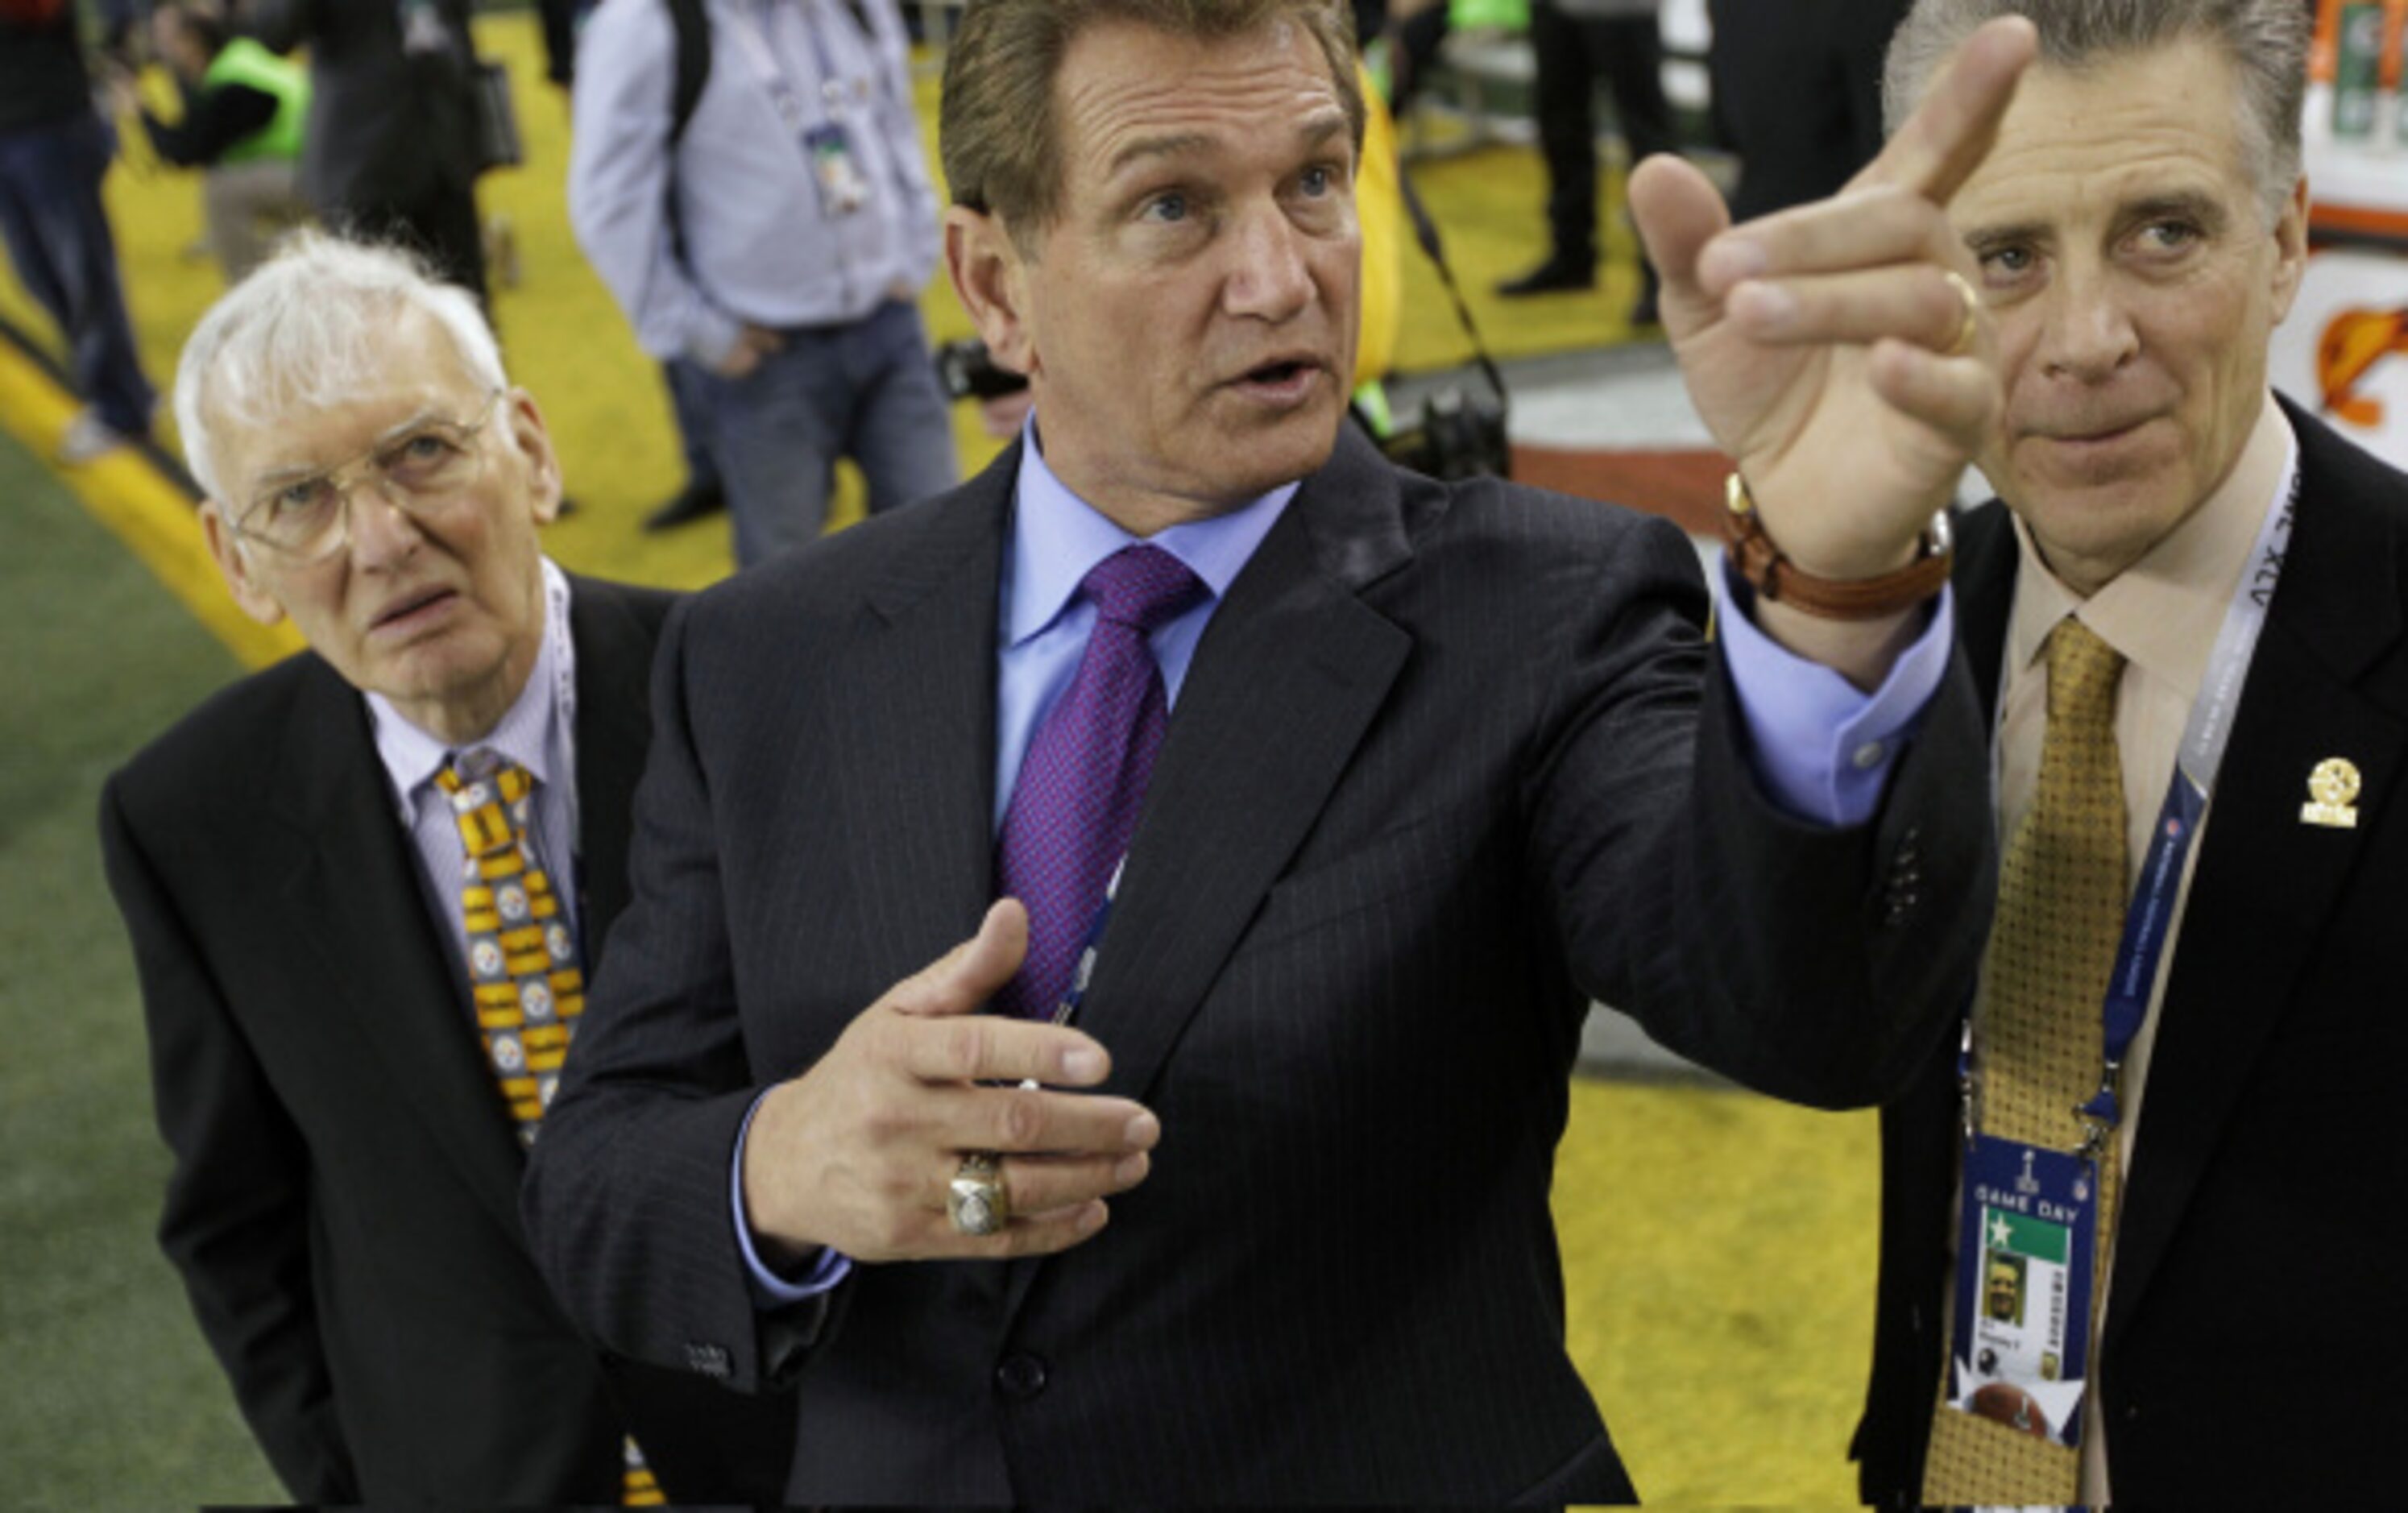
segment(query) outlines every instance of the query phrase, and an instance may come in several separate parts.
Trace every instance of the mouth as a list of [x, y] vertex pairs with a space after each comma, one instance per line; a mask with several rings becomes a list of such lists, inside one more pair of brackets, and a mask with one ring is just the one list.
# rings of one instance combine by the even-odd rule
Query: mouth
[[369, 622], [368, 631], [372, 636], [404, 636], [432, 625], [444, 617], [458, 597], [457, 592], [447, 587], [431, 586], [396, 596], [379, 610]]
[[2086, 423], [2055, 428], [2042, 428], [2037, 433], [2042, 439], [2058, 447], [2081, 450], [2100, 449], [2128, 439], [2149, 423], [2150, 417], [2143, 417], [2135, 420], [2100, 424]]
[[1326, 363], [1312, 354], [1284, 354], [1247, 369], [1227, 385], [1251, 400], [1275, 407], [1291, 407], [1312, 397], [1329, 370]]

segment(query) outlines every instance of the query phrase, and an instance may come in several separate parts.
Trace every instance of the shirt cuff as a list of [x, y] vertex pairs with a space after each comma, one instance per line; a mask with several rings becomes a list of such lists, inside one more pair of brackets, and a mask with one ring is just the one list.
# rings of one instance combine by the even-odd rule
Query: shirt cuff
[[852, 1260], [830, 1248], [822, 1248], [810, 1270], [798, 1280], [789, 1280], [771, 1270], [759, 1254], [750, 1235], [750, 1223], [743, 1199], [741, 1175], [750, 1125], [767, 1093], [766, 1090], [747, 1111], [736, 1145], [731, 1175], [731, 1211], [739, 1249], [748, 1273], [754, 1304], [762, 1311], [774, 1311], [830, 1291], [850, 1274]]
[[1885, 782], [1904, 744], [1912, 738], [1945, 674], [1954, 639], [1953, 588], [1944, 586], [1922, 635], [1898, 659], [1882, 687], [1868, 695], [1829, 667], [1799, 657], [1771, 640], [1749, 617], [1754, 593], [1734, 578], [1726, 557], [1716, 574], [1720, 646], [1751, 744], [1751, 767], [1769, 797], [1793, 816], [1841, 829], [1861, 825], [1876, 813]]

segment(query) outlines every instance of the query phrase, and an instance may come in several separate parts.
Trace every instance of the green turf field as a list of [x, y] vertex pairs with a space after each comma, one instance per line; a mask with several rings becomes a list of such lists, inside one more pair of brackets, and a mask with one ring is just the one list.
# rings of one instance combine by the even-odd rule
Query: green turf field
[[0, 1459], [7, 1504], [66, 1509], [268, 1499], [281, 1495], [244, 1430], [150, 1232], [166, 1159], [150, 1120], [145, 1051], [131, 960], [103, 882], [93, 821], [101, 781], [125, 755], [238, 670], [236, 664], [19, 445], [0, 435], [0, 675], [7, 688], [7, 755], [0, 763], [0, 1331], [7, 1385], [0, 1389]]

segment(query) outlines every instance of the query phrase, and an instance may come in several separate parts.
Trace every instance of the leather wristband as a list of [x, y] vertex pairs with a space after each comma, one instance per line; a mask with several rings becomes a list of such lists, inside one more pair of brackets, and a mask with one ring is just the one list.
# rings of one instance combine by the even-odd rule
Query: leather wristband
[[1918, 560], [1887, 575], [1865, 579], [1834, 579], [1811, 575], [1798, 568], [1769, 537], [1741, 474], [1736, 469], [1727, 476], [1723, 530], [1729, 555], [1741, 577], [1760, 597], [1820, 618], [1845, 621], [1873, 620], [1899, 613], [1935, 596], [1946, 582], [1953, 565], [1953, 541], [1946, 509], [1937, 512], [1923, 535]]

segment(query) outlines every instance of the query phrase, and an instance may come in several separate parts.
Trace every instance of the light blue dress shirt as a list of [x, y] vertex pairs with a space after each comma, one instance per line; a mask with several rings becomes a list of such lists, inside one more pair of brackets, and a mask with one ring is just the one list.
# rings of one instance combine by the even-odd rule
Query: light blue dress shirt
[[[1923, 635], [1899, 659], [1883, 687], [1867, 696], [1840, 675], [1780, 648], [1747, 620], [1726, 575], [1719, 575], [1720, 644], [1751, 742], [1754, 771], [1776, 803], [1798, 818], [1832, 826], [1862, 824], [1878, 809], [1883, 784], [1943, 677], [1954, 635], [1952, 598], [1944, 592]], [[1107, 556], [1140, 541], [1072, 493], [1044, 464], [1033, 420], [1025, 431], [1011, 529], [1001, 564], [995, 824], [999, 832], [1025, 753], [1039, 722], [1074, 677], [1095, 621], [1095, 607], [1076, 594], [1083, 577]], [[1156, 630], [1150, 640], [1173, 708], [1198, 640], [1221, 600], [1299, 488], [1290, 483], [1229, 514], [1169, 528], [1148, 540], [1178, 556], [1211, 590], [1208, 597]], [[797, 1283], [780, 1278], [762, 1263], [751, 1240], [741, 1192], [743, 1136], [739, 1135], [730, 1191], [738, 1237], [759, 1303], [767, 1308], [797, 1302], [837, 1284], [851, 1263], [832, 1249], [821, 1251], [811, 1275]]]

